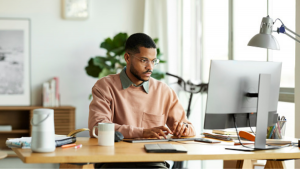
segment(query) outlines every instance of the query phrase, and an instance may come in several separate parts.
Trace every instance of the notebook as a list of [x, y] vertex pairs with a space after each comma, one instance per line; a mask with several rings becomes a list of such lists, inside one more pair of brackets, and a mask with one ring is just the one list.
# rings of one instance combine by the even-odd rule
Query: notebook
[[152, 153], [187, 153], [187, 152], [186, 148], [181, 145], [165, 144], [145, 144], [144, 147], [147, 152]]
[[166, 139], [162, 138], [164, 139], [148, 138], [137, 138], [135, 139], [125, 139], [122, 141], [133, 143], [138, 143], [153, 142], [161, 142], [176, 141], [193, 141], [197, 138], [168, 138]]

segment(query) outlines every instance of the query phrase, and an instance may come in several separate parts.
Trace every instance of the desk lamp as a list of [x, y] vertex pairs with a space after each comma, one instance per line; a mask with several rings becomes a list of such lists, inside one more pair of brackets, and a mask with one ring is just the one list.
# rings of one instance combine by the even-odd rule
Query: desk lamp
[[[249, 41], [248, 46], [251, 46], [264, 48], [276, 50], [280, 50], [279, 45], [277, 41], [273, 35], [272, 37], [272, 32], [282, 33], [288, 36], [296, 41], [300, 43], [300, 41], [292, 36], [285, 31], [287, 30], [291, 32], [291, 33], [299, 37], [300, 37], [298, 34], [292, 31], [284, 25], [282, 21], [278, 18], [277, 18], [274, 23], [273, 21], [268, 15], [267, 17], [263, 17], [260, 27], [260, 33], [256, 35]], [[277, 30], [272, 30], [273, 25], [278, 19], [281, 23], [282, 24], [280, 28], [277, 28]]]
[[[286, 32], [286, 30], [299, 37], [300, 37], [300, 35], [299, 35], [292, 31], [284, 25], [282, 21], [278, 18], [273, 22], [272, 18], [269, 17], [269, 14], [267, 17], [263, 17], [260, 27], [260, 33], [256, 35], [249, 41], [248, 46], [252, 46], [257, 47], [271, 49], [275, 50], [279, 50], [280, 49], [279, 44], [274, 36], [272, 36], [272, 32], [282, 33], [288, 36], [296, 41], [300, 43], [300, 41], [292, 36]], [[273, 26], [278, 19], [281, 23], [282, 24], [280, 28], [277, 28], [277, 30], [272, 30]], [[260, 139], [258, 145], [263, 147], [263, 145], [264, 144], [265, 144], [265, 140]], [[257, 141], [255, 139], [255, 146], [256, 148], [256, 143]], [[263, 84], [267, 86], [268, 86], [268, 83]], [[267, 77], [270, 74], [266, 74]], [[261, 116], [266, 116], [262, 114]], [[264, 143], [263, 144], [262, 145], [260, 142]]]

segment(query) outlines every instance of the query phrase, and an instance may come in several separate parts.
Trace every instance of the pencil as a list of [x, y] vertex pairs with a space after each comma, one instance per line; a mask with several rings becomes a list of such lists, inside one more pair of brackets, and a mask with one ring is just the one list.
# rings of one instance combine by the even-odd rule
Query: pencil
[[77, 145], [75, 144], [67, 144], [60, 147], [64, 148], [73, 147]]

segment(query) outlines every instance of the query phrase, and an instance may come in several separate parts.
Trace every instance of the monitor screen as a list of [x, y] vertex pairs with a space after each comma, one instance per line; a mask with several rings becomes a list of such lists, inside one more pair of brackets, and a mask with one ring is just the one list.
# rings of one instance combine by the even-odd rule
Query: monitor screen
[[234, 126], [232, 115], [235, 114], [237, 126], [240, 127], [248, 127], [248, 118], [250, 118], [251, 126], [255, 126], [256, 122], [257, 103], [258, 101], [257, 97], [249, 97], [249, 94], [258, 94], [259, 78], [260, 74], [270, 74], [271, 76], [268, 111], [269, 112], [268, 119], [268, 125], [271, 125], [277, 121], [277, 107], [279, 96], [280, 85], [281, 63], [277, 62], [244, 61], [229, 61], [213, 60], [211, 63], [206, 107], [205, 116], [204, 129], [218, 129], [233, 128]]

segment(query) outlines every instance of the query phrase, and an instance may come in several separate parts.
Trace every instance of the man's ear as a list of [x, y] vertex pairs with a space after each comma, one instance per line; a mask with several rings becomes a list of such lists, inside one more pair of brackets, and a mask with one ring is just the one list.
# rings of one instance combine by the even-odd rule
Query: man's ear
[[127, 52], [124, 54], [124, 58], [127, 64], [129, 64], [130, 60], [130, 56]]

